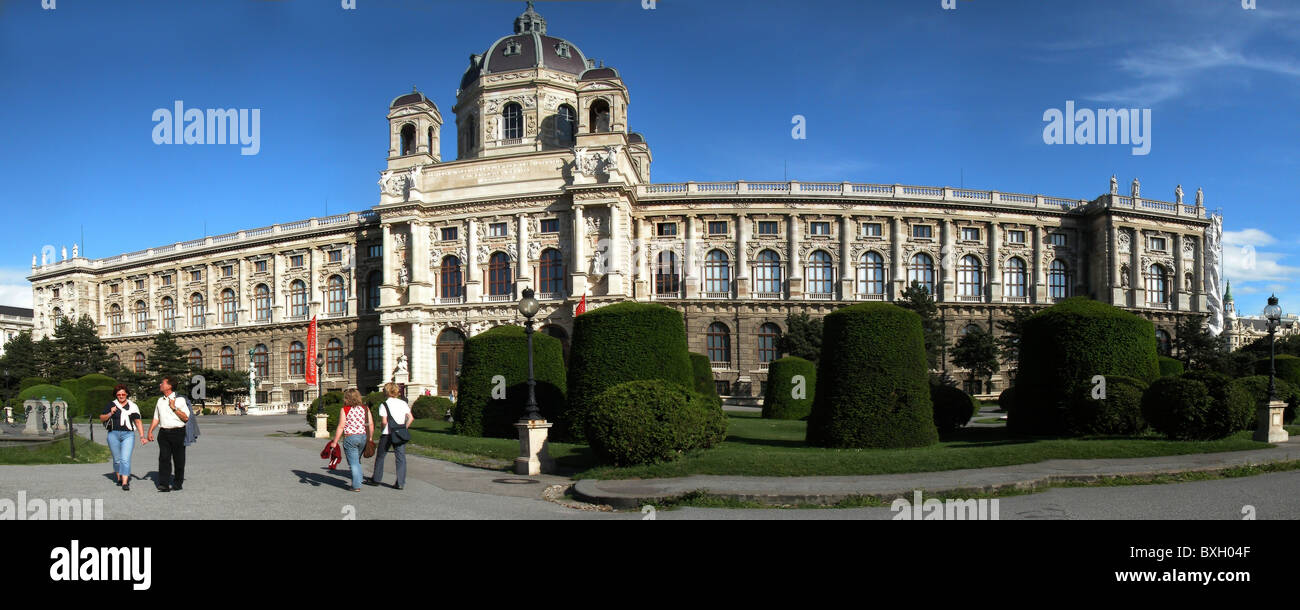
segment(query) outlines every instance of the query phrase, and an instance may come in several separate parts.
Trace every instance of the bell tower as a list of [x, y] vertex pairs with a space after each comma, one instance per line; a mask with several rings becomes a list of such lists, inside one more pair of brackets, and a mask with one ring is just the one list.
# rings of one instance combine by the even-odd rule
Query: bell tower
[[440, 130], [442, 123], [442, 117], [436, 105], [414, 87], [412, 93], [403, 95], [393, 100], [387, 117], [390, 125], [390, 147], [387, 166], [388, 170], [398, 170], [441, 162], [440, 147]]

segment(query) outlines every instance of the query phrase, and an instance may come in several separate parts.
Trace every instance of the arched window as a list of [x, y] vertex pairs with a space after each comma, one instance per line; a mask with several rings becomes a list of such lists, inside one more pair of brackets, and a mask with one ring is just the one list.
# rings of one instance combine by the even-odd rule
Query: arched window
[[502, 252], [496, 252], [489, 258], [489, 296], [507, 296], [513, 293], [509, 255]]
[[205, 323], [206, 308], [205, 304], [205, 300], [202, 294], [198, 293], [193, 293], [190, 298], [190, 326], [193, 328], [202, 328]]
[[379, 372], [382, 367], [382, 337], [375, 335], [367, 339], [365, 344], [366, 364], [366, 370], [370, 372]]
[[1159, 264], [1153, 264], [1149, 268], [1146, 280], [1146, 286], [1147, 302], [1155, 304], [1163, 304], [1168, 302], [1169, 295], [1167, 273], [1164, 267]]
[[201, 350], [196, 348], [191, 350], [188, 356], [188, 363], [191, 370], [203, 369], [203, 358]]
[[833, 292], [834, 275], [831, 255], [821, 249], [810, 253], [807, 270], [807, 291], [812, 294], [828, 295]]
[[680, 271], [676, 254], [670, 251], [662, 251], [657, 255], [655, 273], [655, 295], [677, 295], [680, 291]]
[[232, 289], [227, 289], [222, 291], [221, 296], [221, 310], [223, 323], [228, 324], [235, 324], [237, 320], [236, 300], [235, 293]]
[[146, 370], [146, 358], [143, 352], [137, 352], [134, 356], [133, 361], [134, 373], [144, 373]]
[[53, 309], [52, 314], [53, 323], [56, 328], [59, 326], [63, 318], [63, 313], [61, 309], [57, 307]]
[[335, 275], [328, 278], [327, 289], [327, 304], [329, 313], [335, 315], [343, 315], [347, 313], [345, 282], [341, 276]]
[[1168, 332], [1162, 329], [1157, 328], [1155, 331], [1157, 342], [1158, 353], [1165, 356], [1169, 356], [1171, 352], [1171, 338]]
[[343, 342], [336, 338], [328, 340], [326, 351], [326, 373], [332, 375], [343, 375]]
[[755, 292], [760, 295], [773, 296], [779, 296], [782, 291], [782, 272], [780, 255], [775, 251], [768, 249], [762, 251], [757, 255], [755, 265]]
[[265, 284], [258, 284], [255, 289], [255, 301], [254, 305], [255, 311], [255, 316], [258, 321], [265, 322], [270, 321], [271, 317], [271, 295], [269, 287]]
[[114, 304], [109, 307], [109, 317], [111, 332], [115, 335], [121, 334], [124, 330], [123, 323], [123, 314], [120, 305]]
[[464, 297], [464, 282], [460, 259], [453, 255], [447, 255], [442, 260], [440, 270], [441, 297], [449, 299]]
[[909, 285], [914, 284], [918, 284], [927, 290], [932, 297], [935, 293], [934, 286], [934, 266], [933, 259], [928, 253], [918, 253], [912, 257], [908, 270], [908, 279]]
[[305, 350], [304, 345], [300, 342], [295, 341], [291, 343], [289, 350], [289, 372], [290, 376], [297, 377], [305, 376]]
[[368, 311], [372, 312], [376, 311], [380, 304], [382, 280], [382, 273], [379, 271], [372, 271], [367, 277], [367, 305]]
[[715, 364], [729, 364], [731, 360], [730, 345], [730, 334], [727, 326], [719, 322], [715, 322], [710, 325], [707, 330], [707, 351], [710, 361]]
[[980, 297], [983, 293], [983, 278], [981, 261], [976, 256], [966, 255], [960, 261], [958, 267], [958, 295], [965, 297]]
[[564, 271], [562, 257], [560, 250], [549, 248], [541, 252], [539, 263], [539, 292], [545, 294], [560, 294], [564, 291], [565, 283], [563, 275]]
[[221, 370], [226, 371], [233, 371], [235, 367], [235, 356], [233, 348], [226, 346], [221, 349]]
[[144, 301], [140, 300], [135, 303], [133, 314], [135, 325], [135, 330], [138, 332], [146, 332], [148, 328], [147, 307]]
[[590, 105], [589, 117], [591, 133], [609, 132], [611, 128], [611, 118], [610, 107], [607, 101], [603, 100], [597, 100]]
[[1004, 269], [1004, 293], [1006, 297], [1023, 298], [1027, 296], [1027, 266], [1024, 260], [1018, 257], [1012, 257], [1007, 262]]
[[306, 283], [301, 280], [295, 280], [290, 285], [290, 316], [295, 318], [308, 316], [308, 293]]
[[776, 344], [781, 332], [777, 325], [770, 323], [766, 323], [760, 326], [758, 334], [758, 361], [761, 363], [769, 363], [777, 359], [778, 354]]
[[511, 102], [505, 105], [502, 113], [503, 127], [503, 138], [507, 140], [518, 139], [523, 137], [523, 115], [522, 108], [519, 104]]
[[259, 344], [254, 347], [253, 361], [256, 374], [258, 381], [266, 381], [269, 374], [269, 349], [263, 344]]
[[407, 123], [401, 129], [400, 156], [410, 155], [415, 152], [415, 140], [416, 134], [414, 125]]
[[860, 266], [858, 270], [857, 287], [858, 294], [865, 295], [884, 295], [885, 277], [884, 259], [879, 253], [871, 251], [863, 254], [860, 260]]
[[965, 326], [961, 329], [960, 334], [963, 336], [973, 332], [981, 331], [982, 329], [979, 325], [971, 323]]
[[573, 107], [566, 104], [559, 106], [557, 111], [556, 126], [556, 134], [557, 142], [563, 146], [571, 146], [576, 142], [577, 124], [577, 114]]
[[161, 301], [163, 329], [170, 331], [174, 331], [176, 327], [176, 320], [177, 312], [175, 302], [171, 297], [164, 297]]
[[1048, 276], [1049, 284], [1049, 296], [1054, 299], [1059, 299], [1069, 297], [1069, 286], [1070, 282], [1068, 265], [1063, 261], [1057, 258], [1050, 263]]
[[706, 255], [705, 274], [705, 291], [708, 296], [725, 298], [730, 296], [729, 259], [725, 252], [716, 249], [711, 251]]
[[464, 145], [464, 151], [466, 154], [477, 147], [477, 143], [478, 129], [476, 117], [471, 114], [467, 119], [465, 132]]

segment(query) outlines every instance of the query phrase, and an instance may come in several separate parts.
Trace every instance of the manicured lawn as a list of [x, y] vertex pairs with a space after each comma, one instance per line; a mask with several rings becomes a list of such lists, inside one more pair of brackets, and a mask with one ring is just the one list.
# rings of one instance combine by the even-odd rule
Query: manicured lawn
[[[620, 468], [596, 465], [586, 445], [551, 443], [551, 454], [564, 472], [578, 478], [618, 479], [675, 477], [699, 474], [767, 476], [862, 475], [936, 471], [1032, 463], [1050, 459], [1128, 458], [1258, 449], [1269, 445], [1250, 440], [1251, 432], [1242, 432], [1223, 440], [1194, 442], [1169, 441], [1159, 437], [1104, 437], [1080, 439], [1040, 438], [1017, 438], [1002, 428], [965, 428], [934, 446], [917, 449], [892, 450], [822, 449], [804, 445], [805, 421], [764, 420], [754, 413], [729, 413], [728, 439], [713, 449], [691, 453], [672, 463]], [[451, 423], [418, 419], [412, 431], [414, 452], [461, 463], [506, 469], [518, 453], [517, 439], [489, 439], [460, 437], [450, 433]]]
[[0, 447], [0, 465], [84, 464], [109, 462], [111, 454], [107, 447], [78, 436], [76, 448], [76, 461], [69, 458], [69, 445], [66, 438], [59, 442], [32, 447]]

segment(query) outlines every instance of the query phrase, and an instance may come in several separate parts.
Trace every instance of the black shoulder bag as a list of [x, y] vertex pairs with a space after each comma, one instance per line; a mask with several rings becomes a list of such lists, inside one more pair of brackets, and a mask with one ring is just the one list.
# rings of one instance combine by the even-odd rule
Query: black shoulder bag
[[411, 440], [410, 434], [407, 425], [397, 423], [391, 408], [387, 406], [387, 400], [385, 404], [387, 414], [388, 426], [390, 431], [389, 438], [390, 445], [397, 446], [403, 445]]

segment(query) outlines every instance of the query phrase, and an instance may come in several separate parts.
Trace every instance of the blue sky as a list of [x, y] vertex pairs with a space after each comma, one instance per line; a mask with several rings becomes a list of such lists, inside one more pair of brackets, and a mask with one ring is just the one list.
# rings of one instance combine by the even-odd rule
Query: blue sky
[[[959, 186], [1090, 199], [1106, 190], [1112, 172], [1126, 186], [1136, 175], [1146, 197], [1170, 200], [1181, 183], [1190, 201], [1198, 186], [1225, 216], [1227, 272], [1242, 312], [1258, 312], [1268, 292], [1277, 291], [1287, 311], [1300, 311], [1300, 210], [1300, 1], [1260, 0], [1248, 11], [1236, 0], [1103, 0], [1070, 3], [1035, 0], [959, 0], [957, 10], [943, 10], [940, 0], [809, 1], [659, 0], [647, 11], [639, 0], [537, 2], [551, 34], [569, 39], [586, 54], [619, 69], [631, 91], [630, 123], [652, 146], [654, 182], [793, 179]], [[0, 244], [0, 304], [30, 306], [30, 258], [46, 244], [71, 247], [85, 230], [85, 253], [102, 257], [215, 234], [373, 206], [387, 148], [386, 110], [391, 99], [417, 86], [437, 103], [444, 115], [443, 159], [455, 158], [453, 98], [469, 58], [509, 32], [524, 3], [500, 0], [356, 0], [356, 10], [343, 10], [340, 0], [55, 0], [54, 10], [43, 10], [41, 0], [0, 0], [0, 200], [9, 234]], [[1043, 142], [1043, 113], [1069, 101], [1088, 108], [1151, 109], [1151, 154], [1136, 157], [1129, 146], [1049, 146]], [[193, 108], [261, 109], [260, 154], [241, 156], [238, 146], [162, 146], [152, 143], [154, 109], [171, 107], [176, 99]], [[807, 140], [791, 139], [791, 118], [807, 119]], [[1253, 266], [1243, 248], [1255, 248]]]

